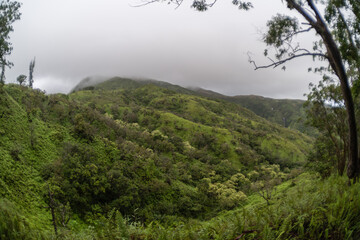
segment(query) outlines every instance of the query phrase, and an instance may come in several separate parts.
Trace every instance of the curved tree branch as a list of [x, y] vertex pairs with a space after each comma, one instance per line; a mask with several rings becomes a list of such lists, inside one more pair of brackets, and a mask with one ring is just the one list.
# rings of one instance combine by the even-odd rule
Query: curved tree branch
[[291, 43], [292, 38], [297, 35], [303, 33], [308, 32], [313, 29], [314, 29], [312, 26], [310, 27], [309, 28], [298, 31], [296, 31], [292, 33], [288, 36], [285, 38], [281, 40], [284, 41], [284, 42], [289, 40]]
[[[143, 3], [142, 3], [135, 5], [130, 5], [133, 7], [141, 7], [151, 4], [158, 2], [162, 2], [162, 0], [142, 0]], [[167, 3], [169, 4], [172, 3], [176, 5], [177, 5], [176, 8], [180, 7], [180, 6], [183, 2], [183, 0], [171, 0]]]
[[146, 0], [148, 1], [143, 1], [143, 3], [135, 5], [129, 5], [132, 7], [141, 7], [157, 2], [159, 2], [159, 0]]
[[271, 67], [275, 68], [293, 59], [306, 56], [319, 57], [320, 57], [328, 59], [329, 58], [325, 55], [321, 53], [317, 53], [305, 52], [307, 53], [299, 54], [295, 54], [289, 57], [278, 61], [274, 61], [272, 60], [273, 63], [272, 64], [257, 66], [256, 62], [249, 57], [249, 62], [255, 66], [254, 70], [269, 68]]

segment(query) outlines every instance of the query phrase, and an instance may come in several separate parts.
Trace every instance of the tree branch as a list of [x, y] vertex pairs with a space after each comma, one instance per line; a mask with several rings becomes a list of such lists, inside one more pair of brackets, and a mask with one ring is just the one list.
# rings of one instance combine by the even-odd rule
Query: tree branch
[[[142, 0], [143, 3], [142, 3], [135, 5], [129, 5], [132, 7], [142, 7], [147, 5], [152, 4], [156, 2], [160, 2], [162, 0]], [[177, 4], [176, 9], [183, 3], [183, 0], [173, 0], [169, 1], [169, 5], [170, 3], [170, 2], [175, 4], [176, 6]]]
[[213, 6], [217, 1], [218, 0], [214, 0], [213, 3], [207, 5], [210, 7], [214, 7]]
[[[196, 2], [207, 8], [212, 7], [216, 4], [217, 0], [214, 0], [210, 3], [206, 3], [206, 1], [202, 2], [203, 1], [194, 1], [192, 6], [194, 7]], [[142, 7], [147, 5], [152, 4], [156, 2], [160, 2], [163, 0], [142, 0], [143, 3], [136, 5], [132, 5], [132, 7]], [[176, 6], [177, 4], [176, 9], [182, 5], [183, 1], [184, 0], [169, 0], [167, 4], [174, 3]]]
[[298, 4], [293, 0], [286, 0], [287, 4], [288, 2], [288, 6], [291, 10], [293, 8], [297, 10], [309, 23], [311, 26], [315, 27], [316, 25], [316, 20], [305, 11], [303, 7]]
[[293, 38], [295, 36], [301, 33], [309, 32], [312, 28], [313, 29], [312, 25], [311, 27], [310, 27], [306, 29], [294, 32], [289, 36], [288, 36], [281, 41], [286, 41]]
[[129, 5], [132, 7], [141, 7], [157, 2], [159, 2], [159, 0], [152, 0], [148, 1], [142, 1], [143, 3], [136, 5]]
[[[341, 20], [345, 26], [346, 32], [347, 32], [350, 44], [353, 49], [353, 53], [356, 54], [356, 59], [359, 59], [359, 53], [358, 53], [356, 45], [353, 38], [353, 35], [346, 20], [341, 11], [340, 8], [336, 7], [337, 11]], [[360, 73], [360, 68], [358, 64], [357, 68], [359, 73]]]
[[347, 33], [349, 37], [349, 40], [353, 48], [356, 49], [356, 48], [355, 44], [353, 40], [353, 36], [347, 23], [344, 16], [343, 15], [340, 9], [338, 7], [336, 8], [340, 17], [340, 18], [345, 26]]
[[288, 58], [277, 61], [273, 61], [273, 63], [268, 65], [257, 66], [256, 62], [250, 58], [249, 57], [249, 62], [253, 64], [255, 68], [254, 70], [263, 69], [272, 67], [275, 68], [293, 59], [306, 56], [319, 57], [325, 58], [327, 59], [329, 58], [325, 55], [320, 53], [314, 53], [306, 52], [308, 53], [299, 54], [295, 54], [291, 56]]
[[322, 16], [319, 12], [313, 1], [314, 0], [307, 0], [308, 4], [313, 11], [314, 11], [316, 18], [318, 21], [319, 22], [325, 23], [323, 22], [325, 22]]

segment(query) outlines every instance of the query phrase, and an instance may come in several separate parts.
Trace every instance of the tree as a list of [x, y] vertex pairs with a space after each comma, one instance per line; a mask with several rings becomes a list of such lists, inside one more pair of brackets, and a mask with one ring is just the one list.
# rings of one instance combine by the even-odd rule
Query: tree
[[17, 78], [17, 82], [20, 84], [18, 85], [21, 85], [26, 81], [27, 77], [28, 76], [21, 74], [23, 75], [19, 75]]
[[5, 65], [1, 65], [1, 69], [0, 82], [1, 85], [5, 84]]
[[12, 25], [15, 21], [20, 19], [21, 14], [19, 11], [21, 4], [15, 1], [7, 0], [2, 0], [0, 4], [0, 65], [2, 70], [1, 75], [1, 79], [0, 77], [1, 82], [4, 82], [5, 76], [5, 67], [10, 67], [14, 64], [7, 60], [6, 57], [11, 54], [12, 49], [12, 45], [9, 41], [9, 34], [14, 30]]
[[326, 78], [317, 85], [311, 84], [311, 93], [307, 95], [308, 99], [304, 106], [306, 107], [307, 119], [308, 117], [307, 123], [318, 129], [319, 133], [314, 146], [315, 152], [311, 154], [310, 153], [308, 166], [326, 176], [334, 169], [338, 172], [339, 175], [343, 175], [348, 157], [348, 147], [349, 143], [348, 130], [348, 126], [346, 123], [346, 113], [339, 84], [337, 84], [331, 79]]
[[[334, 0], [327, 1], [325, 19], [321, 14], [313, 0], [302, 1], [286, 0], [288, 8], [292, 10], [297, 10], [307, 22], [308, 28], [304, 30], [299, 27], [296, 19], [291, 21], [291, 25], [284, 25], [274, 41], [270, 39], [266, 43], [275, 47], [280, 50], [280, 54], [284, 52], [277, 63], [281, 64], [296, 57], [309, 56], [328, 61], [331, 72], [336, 75], [340, 82], [340, 86], [346, 109], [349, 132], [349, 159], [347, 169], [347, 174], [350, 179], [357, 180], [359, 173], [357, 133], [357, 129], [355, 115], [354, 104], [349, 82], [349, 75], [345, 67], [353, 67], [360, 68], [359, 64], [360, 60], [357, 52], [359, 48], [354, 41], [358, 42], [357, 35], [359, 26], [354, 26], [353, 32], [341, 12], [341, 7], [353, 14], [350, 18], [354, 16], [356, 20], [354, 23], [358, 24], [360, 22], [359, 13], [360, 2], [351, 0], [347, 1], [342, 1], [344, 4]], [[292, 37], [302, 32], [313, 30], [320, 36], [320, 40], [314, 45], [314, 52], [309, 52], [308, 50], [299, 48], [290, 48], [285, 46]], [[350, 46], [351, 59], [347, 55], [349, 54], [346, 48]], [[269, 22], [270, 29], [275, 26], [275, 22]], [[347, 8], [345, 2], [353, 7], [352, 9]], [[324, 44], [324, 51], [320, 48]], [[337, 19], [336, 15], [340, 16]]]
[[280, 184], [286, 177], [286, 175], [280, 171], [280, 166], [276, 164], [275, 165], [271, 165], [267, 163], [258, 166], [251, 172], [248, 175], [253, 182], [251, 184], [251, 189], [256, 192], [266, 201], [267, 205], [270, 205], [270, 201], [276, 194], [276, 190], [277, 190], [276, 186]]
[[29, 87], [33, 88], [33, 84], [34, 80], [33, 79], [33, 75], [35, 64], [35, 58], [30, 62], [29, 69]]
[[[50, 185], [49, 182], [46, 187], [48, 188], [44, 191], [45, 197], [45, 201], [47, 205], [46, 207], [50, 210], [51, 215], [51, 219], [54, 230], [56, 237], [58, 233], [59, 226], [65, 228], [66, 228], [71, 216], [71, 209], [69, 203], [65, 204], [62, 204], [57, 197], [61, 191], [61, 189], [56, 184], [52, 183], [54, 185]], [[50, 183], [52, 179], [51, 178]]]
[[[271, 59], [271, 63], [267, 65], [259, 66], [250, 58], [250, 62], [254, 64], [255, 69], [274, 67], [280, 66], [296, 58], [309, 56], [316, 60], [327, 61], [329, 72], [337, 77], [340, 83], [340, 87], [346, 110], [349, 135], [349, 160], [347, 166], [347, 174], [350, 179], [358, 180], [359, 172], [359, 163], [358, 154], [357, 131], [353, 99], [350, 86], [349, 79], [354, 80], [354, 86], [359, 86], [355, 89], [360, 89], [360, 59], [359, 55], [360, 43], [360, 1], [356, 0], [331, 0], [325, 1], [303, 0], [285, 0], [288, 9], [295, 11], [307, 22], [300, 24], [298, 18], [278, 14], [268, 22], [268, 30], [264, 37], [265, 43], [276, 50], [275, 55], [275, 60]], [[299, 43], [293, 42], [295, 36], [312, 31], [319, 40], [314, 45], [312, 50], [301, 48]], [[214, 6], [217, 0], [208, 1], [206, 0], [193, 0], [192, 7], [199, 11], [206, 11], [210, 7]], [[235, 0], [231, 1], [241, 9], [249, 10], [252, 6], [252, 3]], [[182, 5], [183, 0], [170, 0], [166, 2]], [[318, 7], [322, 3], [325, 7], [325, 14], [321, 14]], [[162, 0], [152, 0], [145, 3], [159, 2]], [[264, 53], [267, 56], [269, 52], [267, 48]], [[318, 68], [317, 70], [327, 70], [324, 68]], [[302, 28], [303, 24], [307, 28]]]

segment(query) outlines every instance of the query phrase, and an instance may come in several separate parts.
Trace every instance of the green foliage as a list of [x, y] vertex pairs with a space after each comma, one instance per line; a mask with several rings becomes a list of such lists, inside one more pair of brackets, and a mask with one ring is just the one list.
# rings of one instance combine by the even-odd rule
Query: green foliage
[[[353, 98], [350, 88], [350, 80], [356, 83], [353, 92], [357, 92], [356, 88], [358, 87], [360, 59], [359, 53], [359, 28], [360, 16], [358, 12], [360, 6], [358, 1], [318, 1], [320, 2], [287, 0], [287, 6], [290, 10], [294, 10], [304, 18], [310, 28], [304, 29], [298, 27], [297, 20], [286, 16], [280, 17], [278, 22], [277, 17], [269, 21], [269, 27], [268, 34], [270, 41], [265, 37], [265, 42], [276, 49], [275, 56], [278, 60], [266, 66], [257, 67], [255, 63], [255, 68], [277, 67], [295, 58], [306, 56], [312, 56], [313, 60], [328, 61], [328, 68], [321, 67], [315, 69], [315, 72], [335, 74], [340, 82], [341, 97], [344, 101], [345, 111], [347, 116], [349, 141], [345, 148], [349, 155], [347, 167], [347, 174], [350, 179], [356, 179], [359, 174], [357, 132], [356, 121]], [[308, 32], [314, 29], [320, 39], [314, 42], [313, 51], [300, 47], [299, 43], [293, 43], [293, 37], [302, 33]], [[318, 9], [318, 4], [325, 7], [325, 16]], [[344, 168], [342, 166], [337, 168], [341, 175]], [[271, 38], [275, 35], [275, 39]]]
[[[199, 95], [214, 99], [219, 99], [230, 102], [239, 104], [243, 107], [252, 111], [261, 117], [266, 119], [271, 122], [276, 123], [284, 127], [294, 129], [306, 134], [310, 136], [316, 136], [317, 133], [315, 128], [305, 125], [306, 116], [305, 110], [302, 105], [306, 102], [302, 100], [279, 99], [275, 99], [267, 98], [259, 96], [251, 95], [243, 95], [231, 97], [219, 94], [201, 89], [198, 89], [194, 92]], [[221, 111], [221, 108], [217, 108], [217, 111]]]
[[[24, 229], [29, 239], [42, 237], [46, 239], [54, 236], [50, 213], [47, 189], [49, 184], [54, 200], [55, 220], [59, 228], [58, 237], [65, 239], [232, 239], [242, 235], [245, 239], [285, 239], [292, 238], [305, 239], [330, 238], [334, 239], [353, 238], [359, 234], [357, 213], [359, 200], [358, 184], [348, 187], [344, 178], [330, 178], [321, 180], [312, 175], [306, 174], [286, 182], [298, 174], [297, 166], [303, 162], [312, 140], [296, 132], [271, 124], [237, 105], [188, 95], [179, 94], [152, 86], [133, 90], [112, 90], [104, 94], [97, 91], [79, 91], [69, 96], [61, 95], [46, 96], [42, 92], [7, 84], [1, 98], [0, 112], [4, 112], [1, 122], [0, 142], [3, 147], [1, 151], [1, 196], [9, 199], [25, 214], [20, 214], [18, 209], [12, 216], [25, 216]], [[130, 113], [136, 114], [137, 122], [125, 117]], [[196, 116], [197, 108], [202, 112]], [[215, 120], [206, 121], [209, 116]]]
[[35, 65], [35, 58], [30, 62], [29, 69], [29, 87], [32, 88], [33, 88], [33, 83], [34, 81], [33, 76]]
[[306, 166], [308, 170], [317, 172], [324, 178], [329, 177], [332, 173], [336, 173], [337, 171], [337, 164], [336, 150], [333, 146], [333, 143], [326, 137], [321, 136], [316, 139], [316, 140], [314, 144], [314, 148], [312, 152], [310, 153], [308, 157], [308, 161], [306, 165]]
[[134, 229], [130, 226], [128, 226], [130, 236], [135, 239], [234, 239], [239, 238], [252, 239], [357, 239], [360, 233], [359, 218], [358, 212], [360, 207], [359, 200], [360, 196], [359, 187], [359, 183], [351, 186], [347, 186], [347, 179], [342, 177], [332, 177], [326, 180], [320, 180], [315, 175], [304, 174], [290, 182], [286, 182], [279, 186], [278, 195], [271, 206], [253, 196], [249, 199], [249, 203], [241, 208], [222, 214], [206, 222], [201, 222], [190, 220], [188, 222], [174, 226], [165, 226], [157, 222], [155, 222], [145, 228], [139, 228]]
[[[9, 85], [0, 89], [0, 168], [0, 197], [10, 199], [0, 201], [0, 239], [53, 239], [57, 237], [64, 239], [309, 239], [357, 239], [360, 233], [359, 216], [359, 184], [346, 185], [346, 179], [333, 176], [322, 181], [315, 175], [305, 174], [278, 185], [283, 181], [298, 175], [313, 140], [299, 133], [269, 122], [236, 104], [196, 96], [189, 90], [155, 81], [137, 81], [115, 78], [94, 86], [84, 82], [83, 91], [77, 91], [68, 96], [58, 95], [47, 96], [40, 91]], [[328, 87], [321, 86], [309, 95], [311, 122], [320, 132], [308, 165], [316, 165], [316, 169], [323, 176], [328, 176], [333, 162], [332, 153], [337, 155], [338, 173], [342, 174], [347, 153], [345, 115], [338, 87], [332, 85]], [[358, 79], [358, 18], [359, 2], [350, 1], [328, 1], [325, 18], [333, 29], [343, 58], [349, 69], [349, 76], [354, 79], [355, 93]], [[267, 44], [277, 48], [275, 67], [302, 54], [327, 59], [321, 51], [322, 42], [314, 43], [315, 54], [291, 45], [292, 38], [299, 33], [309, 31], [300, 28], [297, 19], [277, 14], [268, 24], [269, 30], [264, 39]], [[0, 4], [0, 19], [5, 32], [0, 51], [3, 82], [5, 65], [11, 65], [4, 57], [12, 52], [7, 36], [12, 30], [11, 24], [20, 17], [18, 3], [7, 0]], [[272, 117], [287, 128], [293, 121], [289, 103], [279, 113], [266, 113], [268, 120]], [[193, 7], [204, 12], [215, 3], [200, 0], [193, 2]], [[234, 5], [246, 10], [252, 7], [251, 2], [233, 1]], [[60, 227], [59, 236], [53, 236], [50, 220]], [[287, 1], [290, 8], [303, 7], [296, 1]], [[326, 108], [327, 98], [335, 102], [335, 107]], [[347, 22], [340, 9], [352, 13]], [[30, 66], [30, 85], [32, 88], [32, 73], [35, 61]], [[22, 75], [17, 80], [21, 86], [27, 77]], [[323, 126], [323, 119], [331, 123]], [[179, 4], [183, 1], [168, 1]]]
[[97, 222], [95, 226], [96, 235], [96, 239], [100, 239], [103, 240], [107, 239], [112, 240], [124, 240], [129, 239], [130, 236], [127, 229], [126, 222], [123, 218], [120, 212], [113, 209], [108, 214], [106, 218], [105, 217], [101, 217]]
[[309, 162], [308, 166], [312, 169], [320, 172], [320, 175], [327, 176], [334, 171], [341, 175], [344, 173], [345, 167], [348, 160], [348, 149], [349, 143], [348, 124], [346, 120], [346, 113], [341, 93], [340, 86], [335, 84], [331, 79], [326, 78], [317, 85], [318, 86], [311, 84], [312, 89], [305, 104], [308, 118], [307, 123], [317, 129], [320, 134], [317, 138], [313, 152], [309, 157]]
[[[75, 92], [71, 97], [100, 109], [108, 109], [110, 120], [116, 116], [116, 123], [126, 128], [126, 133], [121, 135], [128, 141], [135, 141], [141, 146], [152, 149], [153, 153], [159, 156], [154, 162], [154, 168], [163, 169], [156, 175], [151, 175], [145, 179], [159, 179], [150, 183], [151, 189], [155, 190], [154, 186], [161, 186], [156, 198], [151, 194], [145, 197], [148, 187], [143, 181], [143, 177], [131, 175], [126, 175], [126, 166], [121, 166], [119, 174], [131, 180], [133, 184], [130, 188], [132, 192], [125, 190], [114, 195], [132, 195], [136, 193], [132, 198], [118, 197], [117, 201], [109, 197], [100, 198], [115, 201], [110, 205], [119, 208], [122, 213], [132, 215], [132, 211], [139, 206], [143, 206], [143, 210], [138, 210], [134, 218], [143, 220], [161, 217], [158, 214], [200, 217], [210, 215], [210, 209], [226, 209], [233, 208], [246, 199], [244, 192], [250, 191], [250, 183], [245, 184], [231, 183], [230, 178], [238, 173], [240, 165], [245, 164], [252, 168], [255, 163], [247, 161], [257, 156], [259, 163], [265, 159], [271, 159], [273, 154], [266, 151], [258, 143], [263, 140], [263, 134], [258, 134], [259, 130], [264, 132], [273, 130], [274, 126], [267, 127], [268, 122], [263, 121], [255, 115], [236, 105], [177, 93], [151, 85], [147, 86], [130, 87], [124, 90], [125, 86], [119, 83], [120, 90], [114, 89], [116, 80], [111, 80], [112, 91], [97, 96], [96, 104], [91, 97], [98, 92], [82, 91]], [[289, 151], [292, 155], [283, 154], [283, 150], [289, 147], [289, 143], [279, 146], [279, 152], [274, 154], [282, 158], [285, 167], [286, 162], [296, 161], [301, 162], [304, 157], [302, 152], [298, 150], [298, 146], [290, 146]], [[90, 117], [91, 125], [97, 133], [103, 132], [94, 117]], [[184, 192], [187, 196], [182, 197], [179, 203], [172, 200], [176, 191]], [[190, 189], [197, 187], [200, 191], [189, 191], [175, 187], [190, 185]], [[268, 142], [283, 141], [281, 138], [269, 135]], [[179, 179], [187, 185], [173, 185], [175, 179]], [[251, 147], [243, 138], [244, 133], [248, 134]], [[157, 200], [167, 208], [163, 208], [153, 205]], [[125, 151], [129, 151], [129, 147], [135, 148], [125, 141]], [[247, 125], [243, 124], [247, 118], [255, 119]], [[131, 161], [135, 165], [138, 159], [130, 158], [127, 162]], [[172, 153], [172, 157], [164, 157], [160, 155]], [[95, 87], [107, 86], [107, 81]], [[211, 185], [204, 182], [210, 176]], [[294, 132], [289, 133], [289, 137], [294, 138]], [[139, 201], [140, 196], [148, 201]], [[200, 203], [205, 198], [208, 204]], [[234, 148], [243, 149], [237, 153]], [[178, 154], [174, 155], [174, 150], [179, 150]], [[125, 204], [126, 208], [116, 204]], [[140, 134], [133, 131], [144, 131]], [[178, 164], [176, 159], [182, 159]], [[188, 162], [185, 166], [182, 161]], [[144, 208], [144, 204], [149, 207]]]
[[237, 191], [235, 188], [234, 181], [233, 183], [230, 179], [224, 183], [217, 183], [213, 184], [209, 181], [209, 193], [214, 194], [218, 200], [221, 208], [230, 209], [231, 209], [243, 202], [247, 200], [247, 196], [241, 191]]
[[[53, 222], [57, 225], [59, 238], [70, 239], [108, 239], [135, 236], [145, 236], [155, 226], [175, 226], [191, 219], [203, 220], [210, 219], [223, 211], [231, 210], [246, 204], [253, 191], [251, 187], [251, 172], [255, 166], [263, 166], [268, 159], [282, 158], [284, 164], [279, 166], [285, 170], [286, 162], [301, 162], [309, 148], [312, 140], [304, 135], [270, 123], [238, 105], [188, 94], [181, 94], [168, 89], [150, 85], [132, 89], [90, 90], [78, 91], [69, 95], [46, 95], [40, 91], [16, 85], [5, 85], [1, 94], [0, 115], [1, 172], [0, 176], [1, 196], [8, 199], [23, 211], [46, 237], [54, 237]], [[270, 153], [267, 146], [277, 146], [278, 152]], [[261, 145], [266, 135], [266, 146]]]
[[[203, 113], [213, 112], [215, 115], [224, 113], [220, 101], [225, 101], [238, 104], [252, 111], [261, 117], [285, 127], [298, 130], [311, 136], [315, 136], [317, 131], [313, 128], [305, 125], [306, 114], [302, 106], [305, 102], [301, 100], [290, 100], [286, 99], [282, 100], [266, 98], [258, 96], [236, 96], [232, 97], [226, 96], [213, 92], [202, 89], [195, 89], [191, 90], [183, 88], [179, 86], [163, 82], [151, 80], [136, 80], [116, 77], [91, 86], [89, 82], [85, 79], [74, 88], [74, 91], [79, 91], [85, 87], [100, 90], [110, 90], [121, 89], [133, 91], [133, 90], [151, 84], [174, 92], [167, 92], [167, 95], [157, 95], [152, 99], [151, 106], [157, 109], [175, 111], [184, 114], [188, 110], [183, 108], [187, 104], [191, 105], [188, 108], [193, 109], [190, 116], [192, 120], [203, 123], [207, 122], [212, 125], [218, 121], [213, 114], [211, 117], [204, 117]], [[195, 103], [186, 97], [180, 97], [180, 95], [174, 93], [203, 96], [209, 98], [201, 102], [201, 108]], [[120, 105], [111, 105], [111, 113], [115, 119], [119, 118], [119, 111], [113, 111]], [[123, 102], [128, 103], [129, 99], [123, 97]], [[148, 121], [149, 117], [145, 117], [143, 121]], [[126, 97], [127, 92], [122, 92]], [[128, 109], [129, 113], [133, 112]]]
[[280, 125], [288, 128], [295, 129], [301, 132], [311, 136], [316, 136], [316, 130], [313, 128], [305, 125], [306, 116], [305, 111], [303, 107], [304, 101], [300, 100], [286, 100], [288, 99], [280, 100], [260, 97], [258, 96], [237, 96], [233, 101], [252, 111], [258, 115], [272, 122], [278, 123]]
[[20, 239], [24, 240], [31, 239], [46, 239], [39, 230], [35, 230], [33, 225], [31, 225], [28, 219], [19, 212], [16, 208], [13, 203], [12, 203], [6, 199], [1, 199], [0, 202], [0, 239], [11, 239], [15, 240]]
[[325, 10], [325, 18], [328, 23], [334, 31], [333, 32], [334, 37], [338, 43], [340, 52], [344, 61], [347, 65], [349, 78], [351, 78], [351, 80], [355, 85], [354, 92], [356, 96], [358, 93], [359, 71], [360, 57], [358, 52], [360, 40], [360, 16], [359, 12], [360, 8], [360, 5], [358, 1], [348, 0], [343, 1], [331, 1], [327, 2]]
[[260, 167], [256, 167], [254, 171], [253, 171], [251, 175], [251, 179], [253, 180], [252, 186], [251, 186], [253, 190], [259, 194], [265, 201], [266, 199], [267, 204], [270, 205], [270, 201], [276, 193], [276, 187], [286, 178], [286, 174], [280, 172], [280, 168], [279, 165], [261, 165]]
[[16, 81], [20, 84], [18, 85], [24, 85], [22, 84], [26, 81], [27, 77], [26, 75], [19, 75], [16, 80], [18, 80]]
[[[13, 65], [10, 61], [6, 60], [6, 57], [11, 54], [12, 50], [12, 44], [9, 42], [10, 34], [13, 30], [13, 28], [12, 24], [16, 21], [20, 19], [21, 14], [19, 11], [21, 5], [19, 2], [8, 0], [3, 0], [0, 4], [0, 24], [1, 28], [0, 43], [0, 64], [2, 67], [2, 75], [4, 72], [4, 67], [6, 66], [10, 67]], [[2, 82], [4, 78], [5, 77], [1, 77]]]
[[[264, 41], [267, 45], [274, 46], [278, 48], [282, 47], [283, 44], [289, 39], [293, 37], [293, 33], [297, 31], [298, 31], [299, 27], [298, 19], [289, 17], [289, 16], [277, 14], [277, 15], [272, 18], [267, 24], [268, 28], [268, 30], [264, 37]], [[276, 57], [279, 59], [282, 57], [282, 53], [286, 53], [280, 49], [280, 55]]]

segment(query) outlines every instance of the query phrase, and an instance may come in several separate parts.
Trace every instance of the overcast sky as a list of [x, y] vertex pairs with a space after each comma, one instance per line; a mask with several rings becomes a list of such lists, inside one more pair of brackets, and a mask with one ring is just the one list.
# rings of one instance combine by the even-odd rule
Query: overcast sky
[[15, 24], [11, 39], [14, 49], [10, 59], [15, 65], [12, 69], [7, 71], [7, 82], [15, 82], [16, 77], [21, 74], [28, 75], [29, 62], [36, 56], [35, 79], [34, 86], [50, 93], [60, 92], [67, 93], [82, 79], [89, 76], [118, 76], [150, 78], [165, 81], [183, 86], [197, 86], [229, 95], [253, 94], [276, 98], [304, 98], [303, 94], [308, 92], [308, 83], [319, 81], [319, 76], [307, 72], [307, 68], [312, 64], [310, 59], [297, 60], [287, 65], [287, 70], [276, 69], [254, 70], [252, 65], [248, 63], [248, 51], [259, 64], [269, 63], [262, 54], [265, 46], [261, 41], [261, 31], [265, 31], [266, 21], [278, 12], [287, 13], [286, 7], [278, 0], [253, 0], [255, 8], [249, 12], [241, 11], [231, 4], [232, 0], [221, 0], [209, 11], [200, 13], [190, 8], [191, 0], [185, 0], [182, 6], [175, 10], [173, 5], [157, 3], [140, 8], [132, 7], [141, 0], [22, 0], [22, 19]]

